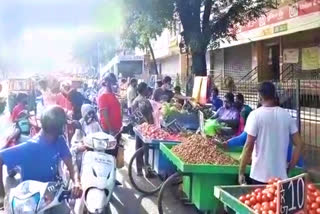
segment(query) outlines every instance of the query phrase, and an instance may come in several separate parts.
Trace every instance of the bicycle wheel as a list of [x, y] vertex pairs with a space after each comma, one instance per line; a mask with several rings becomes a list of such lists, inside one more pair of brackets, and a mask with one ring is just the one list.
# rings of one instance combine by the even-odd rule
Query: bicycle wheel
[[[179, 192], [178, 187], [181, 182], [181, 177], [178, 171], [177, 173], [172, 174], [163, 184], [161, 187], [158, 197], [158, 202], [157, 200], [158, 206], [158, 210], [159, 214], [163, 214], [163, 199], [166, 198], [170, 198], [170, 203], [176, 203], [175, 200], [179, 200], [178, 197], [178, 196], [174, 198], [173, 195], [177, 195], [179, 193], [176, 192]], [[164, 198], [165, 193], [170, 194], [165, 197]], [[171, 187], [175, 186], [178, 188], [173, 188]], [[168, 190], [168, 192], [165, 191]]]
[[[154, 172], [152, 172], [152, 176], [151, 177], [143, 175], [139, 176], [136, 167], [136, 160], [139, 155], [143, 155], [144, 151], [144, 146], [136, 151], [129, 162], [128, 171], [129, 178], [131, 183], [136, 190], [147, 195], [155, 194], [155, 193], [159, 191], [163, 182], [160, 177]], [[148, 166], [143, 166], [144, 169]]]

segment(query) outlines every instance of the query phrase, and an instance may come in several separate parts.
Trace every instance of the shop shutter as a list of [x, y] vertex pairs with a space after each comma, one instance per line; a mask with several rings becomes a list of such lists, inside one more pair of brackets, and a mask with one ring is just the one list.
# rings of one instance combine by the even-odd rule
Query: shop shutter
[[230, 76], [235, 80], [239, 80], [244, 76], [250, 71], [252, 70], [252, 55], [251, 44], [244, 44], [246, 45], [242, 45], [228, 48], [224, 49], [224, 67], [225, 75]]

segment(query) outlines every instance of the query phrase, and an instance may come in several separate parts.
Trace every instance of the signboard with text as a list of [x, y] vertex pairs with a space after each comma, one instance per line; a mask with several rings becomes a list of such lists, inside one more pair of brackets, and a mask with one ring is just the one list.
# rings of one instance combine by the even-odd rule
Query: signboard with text
[[320, 11], [320, 0], [304, 0], [276, 9], [272, 10], [265, 15], [254, 21], [249, 22], [246, 26], [243, 26], [239, 28], [237, 33], [239, 33], [257, 28], [262, 27], [291, 19], [297, 17], [309, 14], [315, 12]]
[[278, 189], [277, 196], [278, 200], [277, 207], [277, 213], [280, 214], [304, 214], [306, 209], [306, 203], [307, 199], [306, 194], [307, 189], [306, 186], [306, 174], [303, 174], [286, 180], [280, 181], [278, 184]]

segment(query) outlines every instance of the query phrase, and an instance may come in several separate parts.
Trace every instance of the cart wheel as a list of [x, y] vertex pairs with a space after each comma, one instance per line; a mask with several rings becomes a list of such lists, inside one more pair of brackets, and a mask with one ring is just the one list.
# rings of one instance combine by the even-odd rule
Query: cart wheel
[[179, 172], [177, 172], [172, 175], [165, 181], [161, 187], [158, 197], [158, 210], [159, 214], [163, 214], [163, 210], [162, 203], [165, 191], [166, 191], [167, 187], [173, 187], [171, 186], [177, 184], [177, 182], [180, 178], [180, 176]]
[[143, 147], [136, 151], [129, 162], [128, 171], [129, 178], [131, 183], [136, 190], [144, 194], [149, 195], [155, 194], [155, 193], [159, 191], [161, 187], [163, 182], [160, 177], [159, 175], [158, 175], [154, 172], [152, 172], [152, 176], [147, 178], [145, 175], [139, 176], [138, 177], [136, 166], [136, 160], [139, 155], [143, 155], [144, 149]]

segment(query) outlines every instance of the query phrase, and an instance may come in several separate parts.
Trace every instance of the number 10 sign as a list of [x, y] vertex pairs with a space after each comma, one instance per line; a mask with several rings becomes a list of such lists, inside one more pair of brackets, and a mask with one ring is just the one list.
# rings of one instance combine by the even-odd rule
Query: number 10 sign
[[307, 192], [306, 183], [306, 174], [303, 174], [298, 176], [278, 182], [277, 195], [278, 200], [277, 207], [277, 213], [280, 214], [302, 214], [306, 213], [306, 190]]

